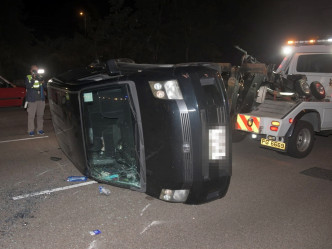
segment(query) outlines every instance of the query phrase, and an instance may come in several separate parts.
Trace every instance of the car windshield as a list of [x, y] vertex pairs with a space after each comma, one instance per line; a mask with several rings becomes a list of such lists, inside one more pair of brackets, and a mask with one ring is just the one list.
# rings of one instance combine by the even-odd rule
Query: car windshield
[[140, 169], [137, 156], [135, 131], [136, 129], [135, 114], [130, 102], [129, 91], [126, 85], [117, 85], [117, 86], [106, 88], [87, 91], [83, 92], [83, 114], [84, 130], [86, 142], [86, 148], [89, 171], [92, 177], [104, 182], [130, 187], [140, 188]]

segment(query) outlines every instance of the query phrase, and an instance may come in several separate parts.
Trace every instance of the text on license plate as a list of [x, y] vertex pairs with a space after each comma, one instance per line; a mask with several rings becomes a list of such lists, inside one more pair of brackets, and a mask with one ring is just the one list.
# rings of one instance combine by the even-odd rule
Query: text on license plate
[[285, 143], [277, 141], [270, 140], [263, 138], [261, 138], [261, 145], [262, 145], [275, 148], [282, 150], [285, 150]]

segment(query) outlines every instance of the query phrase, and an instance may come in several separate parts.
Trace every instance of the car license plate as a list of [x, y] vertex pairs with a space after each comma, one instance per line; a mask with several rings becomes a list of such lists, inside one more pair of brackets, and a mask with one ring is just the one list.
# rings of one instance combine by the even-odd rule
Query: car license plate
[[281, 150], [285, 150], [286, 146], [286, 144], [282, 142], [270, 140], [269, 139], [261, 138], [261, 145], [274, 148]]

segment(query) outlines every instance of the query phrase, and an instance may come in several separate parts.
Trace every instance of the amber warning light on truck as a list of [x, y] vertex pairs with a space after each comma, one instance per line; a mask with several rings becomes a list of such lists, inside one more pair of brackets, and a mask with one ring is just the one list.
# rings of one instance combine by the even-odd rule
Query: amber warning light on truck
[[300, 41], [288, 40], [287, 43], [289, 45], [302, 45], [319, 44], [328, 43], [332, 43], [332, 38], [328, 38], [330, 39], [321, 39], [317, 40], [313, 39], [307, 40], [298, 40]]
[[305, 40], [301, 40], [297, 41], [293, 40], [288, 40], [286, 46], [282, 47], [282, 54], [284, 55], [288, 55], [292, 53], [293, 49], [294, 46], [305, 45], [310, 45], [327, 44], [331, 44], [332, 42], [332, 38], [328, 38], [330, 39], [322, 39], [314, 40], [316, 39]]

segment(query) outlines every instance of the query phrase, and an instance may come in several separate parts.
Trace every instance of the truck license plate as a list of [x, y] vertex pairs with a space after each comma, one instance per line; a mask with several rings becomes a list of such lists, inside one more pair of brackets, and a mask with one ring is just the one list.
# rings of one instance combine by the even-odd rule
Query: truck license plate
[[286, 146], [285, 143], [277, 141], [269, 140], [270, 139], [261, 138], [261, 145], [270, 147], [275, 148], [281, 150], [285, 150]]

